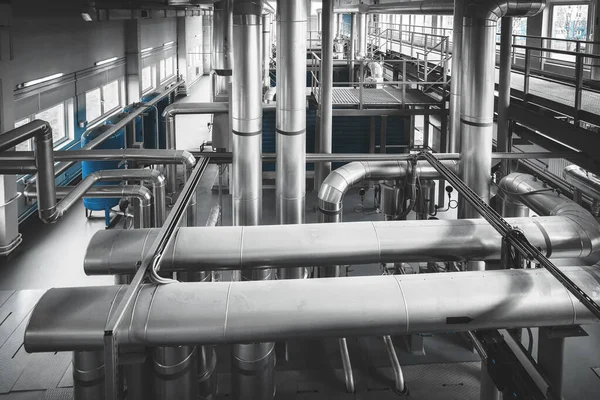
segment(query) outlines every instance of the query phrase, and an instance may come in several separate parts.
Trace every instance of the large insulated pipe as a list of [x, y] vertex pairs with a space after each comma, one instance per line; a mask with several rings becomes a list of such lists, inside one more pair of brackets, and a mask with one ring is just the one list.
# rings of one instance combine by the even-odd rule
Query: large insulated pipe
[[[319, 200], [320, 222], [341, 222], [343, 213], [343, 200], [346, 193], [351, 187], [365, 180], [404, 179], [415, 172], [420, 179], [428, 180], [439, 178], [439, 173], [425, 161], [418, 161], [414, 172], [410, 161], [383, 161], [379, 162], [357, 161], [345, 165], [333, 171], [325, 180], [321, 186], [318, 195]], [[457, 161], [442, 161], [445, 165], [455, 171], [459, 170]]]
[[563, 169], [563, 178], [571, 185], [582, 192], [591, 197], [596, 201], [600, 201], [600, 176], [593, 174], [574, 164]]
[[[251, 226], [260, 224], [262, 215], [262, 94], [260, 43], [261, 31], [262, 0], [238, 0], [234, 2], [233, 34], [234, 62], [231, 99], [232, 103], [232, 147], [233, 151], [232, 172], [233, 223], [237, 226]], [[275, 388], [274, 373], [275, 361], [274, 342], [245, 342], [232, 348], [232, 393], [234, 399], [273, 399]], [[239, 280], [270, 279], [270, 271], [264, 270], [257, 273], [250, 271], [240, 271]]]
[[[462, 331], [508, 327], [561, 326], [597, 323], [597, 318], [545, 269], [509, 270], [462, 272], [440, 274], [398, 275], [302, 280], [243, 282], [187, 283], [167, 285], [145, 285], [141, 288], [132, 311], [124, 317], [120, 345], [172, 346], [193, 343], [200, 345], [242, 343], [299, 338], [397, 335], [414, 333]], [[113, 303], [123, 294], [122, 287], [106, 286], [85, 288], [52, 288], [44, 294], [34, 309], [25, 333], [24, 346], [28, 352], [99, 350], [103, 347], [104, 328]], [[600, 301], [600, 274], [596, 267], [566, 267], [561, 270], [596, 301]]]
[[[284, 267], [405, 262], [419, 262], [497, 260], [501, 258], [501, 235], [483, 219], [452, 220], [356, 222], [337, 224], [308, 224], [288, 226], [275, 225], [250, 227], [182, 228], [177, 231], [175, 243], [167, 248], [161, 267], [164, 271], [179, 270], [248, 270], [266, 268], [265, 264]], [[566, 213], [548, 217], [526, 218], [509, 218], [508, 222], [524, 233], [531, 243], [540, 248], [551, 258], [573, 258], [600, 257], [600, 228], [593, 218], [588, 222], [582, 221], [586, 214]], [[154, 230], [100, 231], [91, 239], [84, 262], [84, 268], [87, 275], [110, 274], [123, 274], [135, 272], [135, 266], [159, 231]]]
[[463, 28], [463, 17], [465, 0], [454, 0], [453, 32], [452, 41], [452, 66], [450, 86], [449, 130], [447, 145], [447, 152], [460, 152], [460, 106], [461, 108], [460, 98], [462, 86], [461, 85], [463, 62], [462, 54]]
[[412, 1], [388, 3], [368, 5], [369, 4], [360, 4], [352, 6], [340, 6], [335, 8], [335, 12], [377, 14], [413, 14], [436, 15], [452, 15], [454, 10], [454, 0], [427, 0], [423, 1]]
[[216, 76], [214, 93], [227, 93], [229, 84], [231, 81], [233, 62], [233, 45], [232, 41], [233, 35], [233, 0], [220, 0], [214, 4], [213, 27], [213, 57], [212, 66]]
[[40, 219], [46, 222], [51, 222], [57, 217], [57, 208], [55, 186], [53, 144], [53, 138], [51, 126], [47, 121], [35, 120], [29, 123], [10, 131], [0, 135], [0, 152], [3, 152], [29, 139], [34, 138], [36, 148], [35, 157], [37, 172], [36, 178], [39, 181], [37, 186], [38, 204], [38, 212]]
[[271, 32], [272, 16], [269, 12], [262, 15], [262, 54], [263, 58], [262, 62], [263, 88], [263, 92], [265, 92], [271, 88], [270, 66], [272, 41], [271, 40]]
[[[303, 224], [305, 216], [306, 162], [306, 54], [307, 19], [307, 1], [289, 1], [283, 0], [278, 2], [277, 13], [277, 74], [278, 90], [276, 106], [276, 205], [277, 223], [282, 224]], [[300, 279], [304, 277], [305, 268], [278, 270], [278, 277], [284, 279]]]
[[367, 21], [368, 15], [364, 13], [356, 13], [356, 22], [358, 30], [357, 37], [357, 53], [355, 58], [361, 60], [366, 58], [367, 52]]
[[[545, 6], [544, 0], [534, 1], [518, 0], [514, 1], [474, 0], [467, 0], [463, 20], [463, 37], [462, 58], [463, 56], [461, 107], [461, 152], [460, 171], [461, 178], [485, 203], [490, 201], [490, 177], [491, 173], [495, 78], [495, 55], [497, 20], [505, 16], [532, 16], [542, 11]], [[480, 216], [466, 201], [459, 200], [459, 218], [476, 218]]]
[[[138, 229], [154, 227], [154, 222], [152, 217], [153, 197], [152, 192], [144, 186], [138, 185], [124, 185], [120, 186], [104, 185], [102, 186], [95, 186], [91, 188], [85, 193], [85, 197], [96, 198], [120, 198], [131, 197], [135, 199], [134, 206], [134, 228]], [[56, 194], [57, 198], [64, 198], [72, 191], [76, 189], [76, 186], [62, 186], [56, 188]], [[37, 199], [37, 192], [35, 187], [26, 187], [22, 194], [28, 199]]]
[[[321, 82], [320, 87], [319, 128], [317, 153], [332, 154], [332, 128], [333, 100], [332, 96], [333, 88], [333, 76], [334, 28], [334, 0], [323, 0], [322, 5], [322, 36], [320, 78]], [[314, 190], [318, 191], [321, 184], [331, 171], [331, 162], [320, 162], [315, 165]]]

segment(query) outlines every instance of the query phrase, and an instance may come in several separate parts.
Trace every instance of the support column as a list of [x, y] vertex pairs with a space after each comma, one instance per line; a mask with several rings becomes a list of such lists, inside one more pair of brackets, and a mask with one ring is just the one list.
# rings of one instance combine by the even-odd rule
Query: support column
[[232, 45], [233, 29], [232, 20], [233, 0], [222, 0], [215, 3], [214, 7], [213, 30], [213, 61], [212, 65], [216, 75], [214, 81], [215, 85], [213, 88], [213, 101], [223, 101], [216, 98], [227, 96], [228, 88], [231, 81], [233, 60]]
[[[15, 82], [11, 37], [9, 33], [12, 19], [12, 8], [10, 4], [0, 4], [0, 134], [14, 129], [15, 118], [14, 111], [14, 89], [19, 82]], [[0, 208], [0, 253], [9, 254], [20, 244], [21, 238], [18, 228], [18, 206], [15, 200], [18, 194], [15, 175], [0, 176], [0, 203], [7, 205]]]
[[[294, 2], [280, 0], [277, 6], [277, 75], [278, 89], [276, 107], [277, 118], [276, 123], [276, 206], [277, 220], [279, 224], [304, 224], [305, 210], [306, 170], [306, 49], [307, 23], [307, 5], [306, 1]], [[277, 270], [280, 279], [301, 279], [305, 277], [305, 268], [285, 268]]]
[[[500, 57], [499, 74], [498, 118], [497, 123], [497, 152], [510, 152], [512, 149], [512, 139], [509, 128], [508, 111], [510, 104], [511, 78], [512, 58], [511, 59], [512, 37], [512, 30], [513, 20], [510, 16], [502, 18], [501, 31]], [[503, 160], [501, 164], [502, 173], [505, 177], [512, 172], [510, 169], [510, 160]]]
[[[261, 34], [261, 3], [254, 0], [238, 0], [234, 3], [233, 40], [234, 59], [231, 100], [232, 114], [233, 150], [232, 173], [233, 221], [234, 225], [259, 225], [262, 219], [262, 92], [260, 44]], [[235, 344], [232, 351], [232, 393], [234, 399], [258, 399], [263, 400], [273, 398], [275, 389], [274, 376], [275, 355], [273, 343]], [[239, 273], [237, 278], [241, 280], [253, 280], [270, 279], [270, 270], [258, 270]]]
[[262, 62], [263, 70], [263, 93], [271, 87], [270, 68], [271, 46], [271, 30], [272, 18], [271, 14], [262, 14], [262, 54], [263, 58]]
[[358, 31], [357, 36], [357, 48], [358, 46], [356, 58], [361, 60], [367, 57], [367, 20], [368, 16], [364, 13], [356, 13], [357, 23], [357, 27]]
[[[321, 79], [320, 96], [320, 133], [318, 145], [318, 153], [332, 154], [332, 100], [333, 78], [333, 50], [334, 28], [333, 13], [334, 0], [324, 0], [322, 4], [322, 48], [321, 71], [320, 75]], [[323, 180], [328, 176], [331, 171], [331, 162], [323, 162], [315, 164], [315, 175], [314, 190], [318, 191]]]
[[449, 128], [447, 146], [448, 152], [459, 152], [461, 143], [460, 134], [460, 105], [462, 70], [463, 61], [462, 52], [462, 45], [464, 0], [454, 0], [454, 5], [452, 57], [452, 63], [450, 95]]
[[349, 53], [348, 57], [350, 61], [349, 64], [349, 81], [352, 82], [354, 81], [354, 70], [355, 64], [353, 60], [357, 59], [356, 58], [357, 44], [357, 14], [352, 12], [351, 17], [351, 29], [350, 40]]
[[126, 63], [126, 89], [127, 104], [131, 104], [140, 101], [142, 94], [141, 70], [142, 70], [141, 48], [140, 19], [125, 20], [125, 41]]
[[562, 396], [563, 378], [564, 354], [565, 336], [553, 335], [553, 327], [539, 328], [538, 343], [538, 364], [545, 374], [551, 385], [554, 393], [558, 396]]
[[212, 11], [204, 10], [202, 18], [202, 46], [203, 68], [203, 74], [208, 75], [212, 69], [212, 23], [213, 25]]

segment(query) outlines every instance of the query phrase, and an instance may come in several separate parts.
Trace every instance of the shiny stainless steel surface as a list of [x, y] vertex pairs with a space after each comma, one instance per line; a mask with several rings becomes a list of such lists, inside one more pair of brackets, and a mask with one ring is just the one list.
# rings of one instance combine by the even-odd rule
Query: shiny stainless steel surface
[[364, 13], [356, 13], [356, 23], [358, 31], [357, 34], [357, 48], [356, 59], [364, 59], [367, 54], [367, 20], [368, 16]]
[[464, 6], [465, 0], [454, 0], [453, 34], [452, 39], [452, 75], [450, 85], [449, 133], [447, 144], [447, 152], [459, 152], [461, 143], [460, 130], [461, 125], [460, 120], [460, 110], [461, 104], [460, 99], [462, 87], [461, 83], [463, 63], [462, 53], [463, 29], [463, 22]]
[[194, 400], [198, 399], [198, 385], [197, 352], [195, 346], [185, 345], [180, 346], [158, 347], [150, 350], [151, 355], [153, 392], [155, 400], [167, 400], [171, 399]]
[[393, 368], [394, 373], [395, 387], [395, 391], [399, 394], [406, 393], [406, 390], [404, 378], [401, 366], [396, 353], [392, 338], [388, 335], [384, 335], [383, 339], [385, 343], [389, 358]]
[[212, 46], [213, 24], [212, 11], [207, 10], [203, 10], [202, 21], [202, 42], [203, 74], [206, 75], [210, 74], [212, 67]]
[[[176, 243], [166, 249], [162, 266], [164, 270], [194, 270], [261, 269], [267, 265], [281, 267], [407, 262], [498, 260], [501, 254], [501, 236], [487, 221], [473, 219], [467, 220], [390, 221], [386, 222], [358, 222], [335, 224], [316, 224], [202, 228], [182, 228], [178, 230]], [[568, 212], [569, 208], [565, 207], [565, 215], [533, 218], [512, 218], [507, 221], [524, 233], [531, 243], [549, 253], [551, 258], [571, 258], [598, 257], [600, 248], [600, 230], [594, 220], [582, 227], [578, 214]], [[84, 269], [87, 275], [131, 273], [158, 230], [133, 230], [117, 232], [98, 232], [91, 240], [84, 262]]]
[[[306, 167], [306, 55], [307, 21], [308, 10], [306, 1], [279, 1], [277, 9], [277, 71], [278, 93], [276, 107], [276, 213], [278, 224], [303, 224], [305, 217]], [[278, 270], [278, 277], [282, 279], [302, 279], [305, 275], [305, 268]]]
[[[526, 269], [432, 274], [377, 276], [324, 279], [246, 282], [188, 283], [165, 285], [146, 285], [141, 288], [134, 310], [125, 316], [124, 324], [127, 334], [121, 336], [121, 345], [174, 346], [188, 343], [207, 344], [260, 342], [298, 338], [404, 334], [422, 332], [442, 332], [509, 327], [514, 328], [598, 323], [597, 319], [579, 302], [545, 269]], [[30, 352], [88, 350], [100, 349], [103, 345], [103, 332], [113, 299], [123, 291], [122, 287], [108, 287], [49, 289], [34, 309], [25, 334], [25, 349]], [[596, 267], [566, 267], [561, 270], [596, 300], [600, 300], [600, 274]], [[454, 323], [447, 319], [452, 316], [470, 316], [463, 322]], [[177, 314], [171, 311], [177, 306]]]
[[[107, 185], [103, 186], [95, 186], [91, 188], [85, 193], [85, 197], [96, 198], [120, 198], [133, 197], [135, 201], [134, 204], [134, 229], [154, 227], [154, 222], [152, 217], [153, 213], [153, 199], [152, 192], [144, 186], [138, 185], [128, 185], [118, 186]], [[56, 188], [56, 198], [63, 198], [76, 188], [76, 186], [61, 186]], [[37, 191], [35, 187], [26, 187], [23, 192], [24, 196], [29, 199], [37, 199]]]
[[[333, 53], [334, 29], [333, 16], [334, 0], [324, 0], [322, 3], [322, 39], [320, 77], [320, 87], [319, 114], [317, 132], [318, 141], [316, 147], [316, 152], [328, 154], [332, 153], [332, 114], [333, 100], [332, 96], [333, 86]], [[331, 162], [320, 162], [315, 165], [314, 186], [314, 190], [319, 190], [321, 184], [331, 172]]]
[[[324, 181], [319, 191], [319, 205], [321, 222], [341, 222], [343, 199], [346, 192], [354, 185], [366, 180], [404, 179], [412, 173], [412, 167], [410, 161], [382, 161], [378, 162], [366, 161], [357, 161], [345, 165], [332, 172]], [[439, 173], [425, 161], [418, 161], [416, 171], [418, 178], [426, 180], [439, 178]], [[444, 161], [444, 164], [455, 170], [459, 169], [457, 161]]]
[[371, 5], [367, 4], [347, 5], [341, 5], [335, 8], [335, 12], [375, 14], [415, 14], [438, 15], [453, 15], [454, 0], [427, 0], [425, 1], [415, 1], [397, 2]]
[[[235, 0], [233, 15], [234, 60], [231, 99], [231, 115], [233, 138], [232, 185], [233, 211], [233, 224], [237, 226], [260, 225], [262, 217], [262, 80], [261, 56], [260, 49], [262, 0]], [[275, 392], [274, 369], [275, 365], [274, 343], [262, 342], [244, 342], [234, 346], [232, 350], [232, 392], [234, 400], [249, 399], [272, 399]], [[240, 271], [234, 279], [244, 280], [259, 279], [270, 279], [270, 272], [256, 274]]]
[[73, 396], [75, 400], [105, 400], [104, 376], [104, 356], [102, 351], [75, 351], [73, 354], [72, 368], [73, 386]]
[[271, 35], [272, 15], [269, 13], [262, 15], [262, 70], [263, 92], [271, 88], [270, 66], [271, 52], [271, 48], [272, 44], [271, 39]]
[[233, 40], [233, 0], [220, 0], [214, 4], [213, 25], [213, 54], [212, 67], [216, 74], [215, 86], [213, 90], [215, 94], [223, 93], [227, 93], [229, 84], [231, 81], [231, 72], [234, 60], [233, 49], [234, 45]]
[[[510, 105], [511, 78], [512, 62], [512, 38], [513, 21], [512, 17], [503, 17], [501, 27], [500, 51], [499, 74], [498, 107], [497, 130], [497, 151], [508, 152], [512, 150], [512, 142], [509, 137], [509, 130], [508, 109]], [[501, 170], [504, 177], [513, 171], [511, 171], [510, 162], [503, 160], [501, 164]]]
[[587, 171], [576, 165], [569, 165], [563, 171], [563, 177], [572, 186], [596, 200], [600, 200], [600, 177]]

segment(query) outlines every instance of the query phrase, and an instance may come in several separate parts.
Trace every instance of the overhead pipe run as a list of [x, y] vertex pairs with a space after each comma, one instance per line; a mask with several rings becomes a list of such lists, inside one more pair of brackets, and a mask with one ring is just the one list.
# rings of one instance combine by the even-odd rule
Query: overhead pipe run
[[352, 13], [375, 14], [413, 14], [436, 15], [452, 15], [454, 12], [454, 0], [427, 0], [425, 1], [412, 1], [389, 3], [367, 5], [369, 4], [360, 4], [352, 6], [340, 6], [335, 8], [335, 13]]
[[53, 138], [51, 126], [47, 121], [35, 120], [13, 130], [0, 135], [0, 153], [8, 150], [25, 141], [33, 138], [36, 148], [35, 155], [38, 183], [36, 191], [38, 198], [38, 214], [41, 219], [46, 222], [55, 220], [57, 216], [57, 210], [54, 169]]
[[[138, 185], [124, 185], [118, 186], [105, 185], [101, 186], [95, 186], [91, 188], [85, 193], [85, 197], [98, 198], [122, 198], [131, 197], [135, 199], [134, 208], [134, 228], [138, 229], [154, 227], [154, 222], [152, 217], [153, 213], [153, 196], [151, 191], [144, 186]], [[76, 186], [62, 186], [56, 188], [56, 196], [59, 198], [64, 198], [72, 191], [76, 189]], [[28, 199], [37, 199], [37, 193], [35, 189], [25, 188], [23, 195]]]
[[[339, 224], [309, 224], [286, 226], [279, 225], [246, 227], [180, 228], [175, 243], [166, 249], [161, 268], [166, 271], [177, 270], [245, 270], [262, 269], [266, 266], [288, 267], [324, 265], [373, 264], [400, 262], [426, 262], [496, 260], [501, 258], [502, 236], [484, 220], [473, 219], [469, 220], [453, 220], [354, 222]], [[533, 245], [542, 249], [551, 258], [600, 258], [600, 230], [597, 225], [588, 225], [586, 230], [574, 213], [547, 217], [507, 219], [508, 223], [524, 233]], [[96, 233], [90, 241], [84, 262], [84, 269], [87, 275], [131, 273], [158, 232], [157, 230], [136, 230], [132, 231], [103, 231]]]
[[[303, 224], [305, 217], [306, 167], [306, 61], [307, 17], [308, 13], [306, 1], [292, 1], [282, 0], [278, 2], [277, 13], [277, 71], [278, 93], [276, 108], [276, 213], [278, 224]], [[301, 279], [305, 277], [305, 268], [299, 268], [294, 270], [278, 270], [278, 277], [282, 279]]]
[[563, 169], [563, 178], [576, 189], [593, 198], [594, 203], [598, 203], [600, 200], [600, 177], [583, 169], [574, 164]]
[[[161, 346], [225, 344], [321, 337], [401, 335], [415, 333], [471, 331], [481, 329], [584, 325], [599, 322], [588, 309], [576, 299], [545, 269], [510, 270], [463, 272], [439, 274], [374, 276], [325, 279], [243, 282], [187, 283], [168, 285], [143, 285], [131, 310], [124, 317], [120, 346], [142, 345], [152, 347]], [[97, 350], [103, 347], [104, 327], [116, 298], [122, 295], [123, 287], [106, 286], [85, 288], [53, 288], [44, 294], [34, 309], [25, 332], [24, 347], [29, 352], [82, 351]], [[600, 274], [596, 267], [568, 267], [561, 270], [596, 301], [600, 301]]]
[[[366, 161], [356, 161], [345, 165], [335, 170], [327, 177], [321, 186], [318, 194], [319, 202], [320, 218], [321, 222], [341, 222], [343, 211], [343, 199], [346, 192], [353, 186], [363, 181], [369, 180], [404, 179], [411, 175], [415, 174], [422, 179], [439, 179], [439, 173], [425, 161], [418, 161], [414, 170], [410, 161], [382, 161], [378, 162]], [[443, 161], [446, 165], [454, 170], [458, 170], [458, 163], [455, 161]]]

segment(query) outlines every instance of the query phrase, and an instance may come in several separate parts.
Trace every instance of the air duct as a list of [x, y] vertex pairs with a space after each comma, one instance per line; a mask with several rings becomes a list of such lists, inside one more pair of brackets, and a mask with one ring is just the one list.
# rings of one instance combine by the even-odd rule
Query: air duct
[[[301, 338], [390, 335], [417, 333], [461, 331], [509, 327], [564, 326], [597, 323], [597, 319], [545, 269], [512, 270], [463, 272], [439, 274], [375, 276], [324, 279], [245, 282], [185, 283], [166, 285], [144, 285], [140, 290], [133, 308], [124, 318], [120, 346], [142, 345], [151, 347], [183, 345], [193, 343], [200, 345], [243, 343]], [[27, 352], [82, 351], [97, 350], [103, 347], [104, 328], [113, 303], [124, 294], [123, 287], [106, 286], [85, 288], [55, 288], [46, 292], [34, 309], [26, 330], [24, 344]], [[561, 270], [595, 301], [600, 301], [600, 274], [595, 267], [568, 267]]]
[[[233, 146], [232, 175], [233, 224], [237, 226], [251, 226], [260, 224], [262, 215], [262, 92], [260, 44], [262, 4], [261, 0], [238, 0], [234, 2], [233, 35], [234, 62], [231, 99], [232, 117]], [[255, 343], [247, 343], [234, 346], [232, 353], [232, 390], [234, 399], [252, 398], [261, 399], [273, 398], [275, 388], [274, 377], [274, 366], [275, 362], [274, 343], [267, 342]], [[270, 279], [270, 270], [261, 271], [240, 271], [238, 280]]]
[[[303, 224], [305, 216], [306, 162], [306, 48], [307, 22], [307, 1], [286, 1], [278, 1], [277, 14], [277, 83], [278, 89], [276, 107], [277, 131], [276, 170], [277, 223], [282, 224]], [[278, 277], [285, 279], [300, 279], [304, 277], [304, 267], [293, 270], [278, 270]]]
[[566, 181], [574, 187], [592, 198], [596, 202], [600, 201], [600, 177], [592, 173], [591, 173], [576, 165], [570, 165], [563, 169], [563, 176]]

